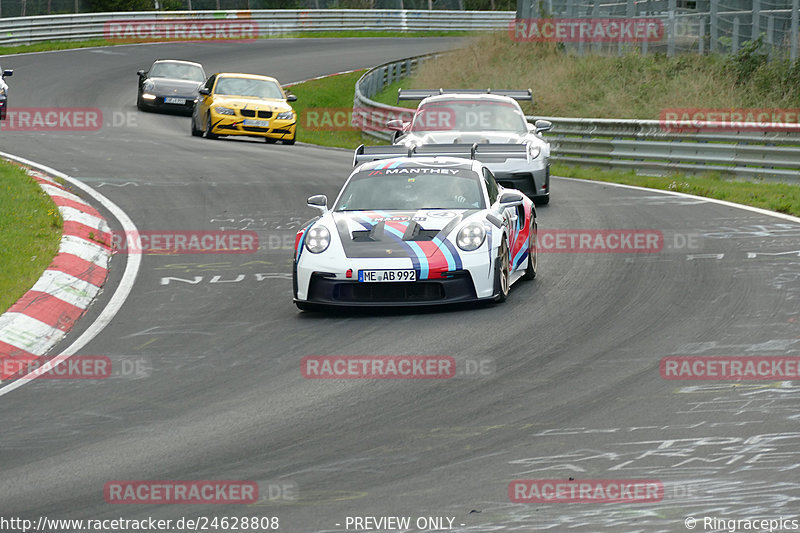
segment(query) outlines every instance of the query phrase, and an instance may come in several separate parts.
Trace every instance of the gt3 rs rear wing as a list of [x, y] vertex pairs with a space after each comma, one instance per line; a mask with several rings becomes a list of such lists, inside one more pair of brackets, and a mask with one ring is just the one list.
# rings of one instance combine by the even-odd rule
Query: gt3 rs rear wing
[[353, 162], [354, 166], [365, 162], [402, 157], [454, 157], [477, 160], [483, 162], [504, 161], [508, 159], [526, 159], [530, 162], [530, 154], [526, 144], [476, 143], [474, 144], [430, 144], [409, 148], [400, 145], [382, 146], [367, 146], [361, 145], [356, 149]]
[[499, 90], [490, 88], [485, 90], [465, 89], [441, 89], [399, 89], [398, 94], [397, 101], [423, 100], [425, 98], [437, 95], [446, 94], [461, 94], [470, 95], [489, 94], [505, 96], [520, 101], [533, 101], [531, 89], [523, 90]]

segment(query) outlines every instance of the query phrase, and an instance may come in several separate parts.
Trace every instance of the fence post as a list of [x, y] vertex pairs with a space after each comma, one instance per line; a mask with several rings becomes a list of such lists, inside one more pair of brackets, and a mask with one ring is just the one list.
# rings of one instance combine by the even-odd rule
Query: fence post
[[770, 14], [767, 19], [767, 32], [766, 41], [769, 46], [768, 54], [771, 59], [774, 55], [774, 41], [775, 43], [774, 34], [774, 17]]
[[751, 38], [754, 42], [758, 38], [759, 34], [760, 26], [760, 0], [753, 0], [752, 21], [752, 34]]
[[739, 44], [739, 38], [740, 34], [739, 33], [740, 25], [738, 17], [734, 17], [732, 32], [731, 54], [735, 54], [738, 52]]
[[800, 0], [792, 0], [791, 27], [791, 45], [790, 58], [792, 62], [796, 61], [798, 58], [798, 21], [800, 9]]
[[713, 53], [717, 51], [718, 47], [718, 23], [719, 23], [717, 11], [718, 9], [718, 0], [710, 0], [710, 52]]
[[667, 57], [673, 57], [675, 53], [676, 13], [677, 5], [677, 0], [669, 0], [668, 5], [668, 24], [667, 28], [668, 34]]
[[[592, 9], [591, 18], [595, 19], [599, 18], [600, 12], [600, 0], [594, 0]], [[594, 53], [600, 52], [601, 47], [601, 43], [598, 41], [594, 41], [591, 48]]]
[[698, 40], [698, 53], [703, 56], [705, 52], [705, 18], [701, 17], [699, 21], [698, 33], [699, 37]]

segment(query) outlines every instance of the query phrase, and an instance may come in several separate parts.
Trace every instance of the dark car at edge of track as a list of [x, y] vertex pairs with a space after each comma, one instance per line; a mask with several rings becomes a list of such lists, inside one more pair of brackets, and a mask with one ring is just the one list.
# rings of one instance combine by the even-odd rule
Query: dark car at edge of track
[[187, 114], [191, 114], [198, 89], [202, 85], [206, 78], [205, 72], [201, 64], [189, 61], [166, 59], [156, 59], [148, 71], [141, 70], [137, 72], [138, 77], [137, 108], [141, 110], [152, 110], [169, 111]]

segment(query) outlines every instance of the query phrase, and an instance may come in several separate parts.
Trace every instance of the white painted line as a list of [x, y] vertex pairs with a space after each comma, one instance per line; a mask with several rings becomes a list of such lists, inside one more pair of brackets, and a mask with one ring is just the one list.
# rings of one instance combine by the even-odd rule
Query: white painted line
[[554, 178], [602, 185], [606, 185], [637, 190], [681, 197], [693, 199], [701, 201], [749, 211], [768, 216], [784, 219], [793, 222], [800, 223], [800, 218], [790, 215], [751, 206], [711, 198], [699, 196], [673, 191], [664, 190], [602, 181], [576, 178], [572, 178], [556, 176], [551, 176]]
[[[126, 300], [132, 289], [141, 264], [141, 254], [129, 254], [127, 258], [125, 268], [119, 285], [107, 304], [96, 319], [71, 345], [50, 361], [53, 367], [62, 363], [81, 349], [101, 332], [111, 321], [119, 311]], [[4, 157], [41, 170], [55, 176], [62, 178], [83, 191], [96, 200], [118, 220], [124, 232], [138, 232], [137, 228], [125, 212], [111, 201], [87, 185], [67, 175], [49, 167], [0, 151], [0, 157]], [[0, 389], [0, 396], [7, 394], [35, 379], [36, 375], [32, 372]]]

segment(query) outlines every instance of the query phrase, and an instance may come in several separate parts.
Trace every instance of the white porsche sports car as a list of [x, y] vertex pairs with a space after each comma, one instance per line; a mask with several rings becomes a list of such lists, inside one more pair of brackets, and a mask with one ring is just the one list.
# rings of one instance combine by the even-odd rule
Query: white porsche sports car
[[550, 196], [550, 145], [540, 134], [552, 128], [550, 121], [538, 120], [533, 124], [529, 124], [517, 101], [532, 100], [531, 90], [408, 90], [398, 91], [398, 100], [421, 100], [411, 122], [407, 123], [397, 120], [388, 121], [387, 128], [395, 131], [394, 143], [410, 148], [426, 144], [475, 143], [486, 143], [521, 144], [527, 148], [529, 155], [526, 159], [514, 158], [503, 161], [495, 161], [487, 164], [501, 185], [519, 190], [531, 197], [536, 204], [548, 204]]
[[527, 159], [527, 148], [521, 145], [451, 145], [421, 147], [410, 150], [400, 146], [359, 147], [355, 156], [356, 166], [330, 208], [324, 194], [310, 197], [307, 205], [321, 210], [321, 215], [311, 221], [297, 233], [293, 268], [294, 302], [302, 310], [323, 306], [377, 306], [441, 304], [482, 300], [505, 301], [511, 285], [520, 279], [533, 279], [536, 274], [537, 227], [535, 209], [531, 200], [520, 192], [500, 187], [484, 162], [504, 158]]

